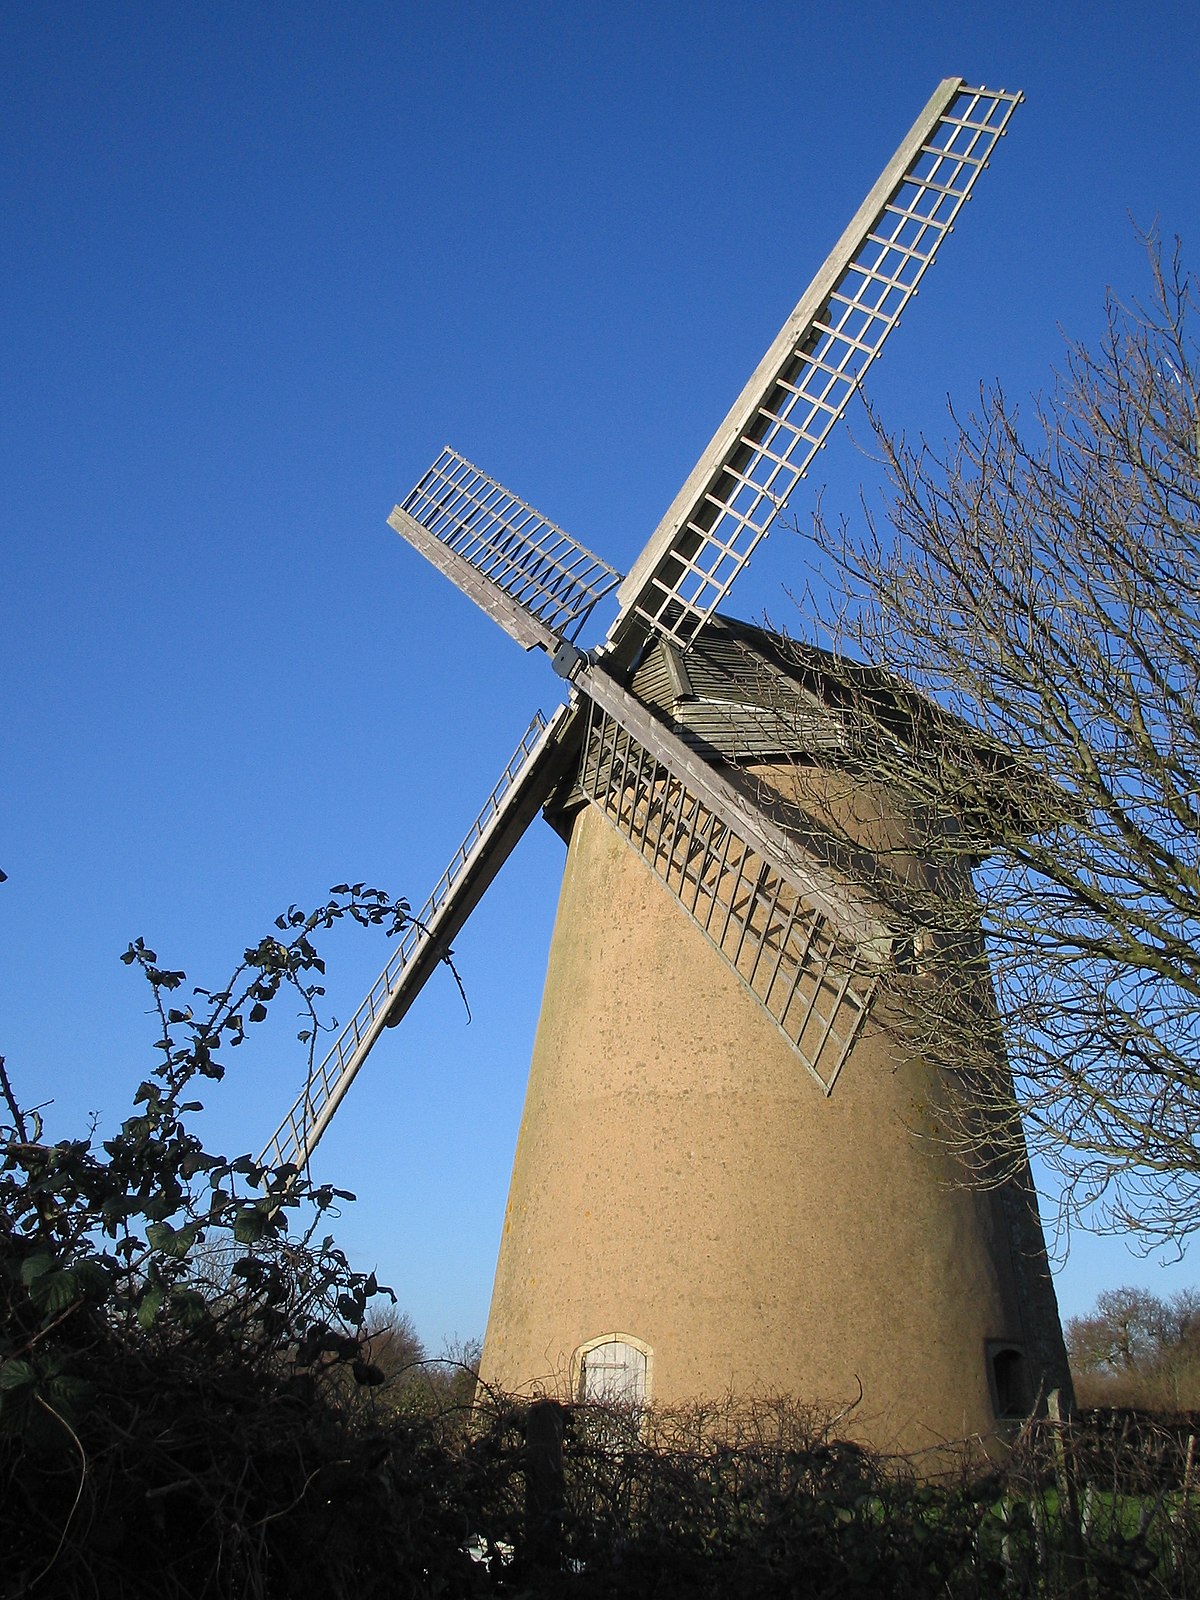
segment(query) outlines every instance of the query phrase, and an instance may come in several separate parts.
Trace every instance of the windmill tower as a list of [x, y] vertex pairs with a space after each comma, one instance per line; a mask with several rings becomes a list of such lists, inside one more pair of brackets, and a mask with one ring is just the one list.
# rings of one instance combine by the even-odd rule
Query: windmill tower
[[[268, 1161], [305, 1164], [383, 1026], [398, 1022], [539, 809], [567, 840], [567, 859], [484, 1348], [482, 1377], [501, 1388], [671, 1403], [735, 1392], [840, 1404], [862, 1390], [862, 1428], [877, 1445], [914, 1447], [982, 1432], [1065, 1380], [1065, 1360], [1035, 1201], [1026, 1183], [981, 1190], [921, 1128], [935, 1086], [919, 1064], [899, 1058], [871, 1011], [903, 933], [855, 862], [905, 847], [904, 827], [883, 782], [847, 774], [844, 726], [824, 658], [722, 615], [717, 608], [883, 347], [1021, 98], [948, 79], [940, 85], [749, 381], [626, 578], [449, 448], [389, 517], [390, 525], [527, 649], [545, 649], [570, 696], [547, 722], [538, 715], [420, 915], [267, 1149]], [[576, 643], [597, 601], [615, 589], [620, 610], [604, 642], [587, 652]], [[848, 854], [823, 844], [822, 815], [855, 846]]]

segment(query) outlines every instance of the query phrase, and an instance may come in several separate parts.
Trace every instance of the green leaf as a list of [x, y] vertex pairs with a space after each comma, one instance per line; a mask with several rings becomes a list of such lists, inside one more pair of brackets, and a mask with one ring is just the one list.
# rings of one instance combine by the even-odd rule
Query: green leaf
[[170, 1245], [175, 1233], [174, 1228], [167, 1222], [156, 1222], [149, 1225], [146, 1229], [147, 1244], [153, 1249], [170, 1253]]
[[171, 1294], [171, 1308], [185, 1327], [194, 1328], [207, 1320], [209, 1314], [207, 1304], [203, 1295], [199, 1291], [191, 1289], [176, 1289]]
[[177, 1259], [183, 1259], [188, 1255], [195, 1243], [198, 1229], [195, 1223], [176, 1230], [169, 1222], [162, 1221], [151, 1223], [146, 1229], [146, 1239], [151, 1248]]
[[77, 1423], [90, 1402], [95, 1389], [88, 1380], [69, 1374], [53, 1377], [46, 1385], [47, 1398], [61, 1417], [68, 1422]]
[[109, 1268], [98, 1260], [88, 1259], [80, 1262], [72, 1269], [80, 1286], [81, 1293], [91, 1293], [101, 1295], [108, 1292], [111, 1280]]
[[30, 1298], [38, 1308], [52, 1315], [64, 1310], [81, 1299], [86, 1287], [75, 1270], [66, 1270], [41, 1274], [30, 1287]]
[[256, 1002], [252, 1007], [249, 1013], [249, 1021], [252, 1023], [258, 1023], [265, 1019], [267, 1015], [267, 1007], [260, 1002]]
[[143, 1292], [138, 1305], [137, 1318], [140, 1326], [144, 1329], [150, 1329], [163, 1305], [165, 1297], [163, 1287], [153, 1283]]
[[26, 1258], [21, 1264], [20, 1275], [22, 1283], [28, 1288], [32, 1286], [35, 1280], [56, 1268], [57, 1263], [53, 1255], [46, 1252], [39, 1252]]
[[0, 1363], [0, 1391], [9, 1391], [35, 1384], [37, 1377], [36, 1371], [30, 1362], [17, 1358]]
[[252, 1244], [261, 1239], [268, 1230], [269, 1220], [263, 1212], [254, 1207], [245, 1207], [236, 1217], [233, 1228], [233, 1234], [236, 1241], [243, 1244]]

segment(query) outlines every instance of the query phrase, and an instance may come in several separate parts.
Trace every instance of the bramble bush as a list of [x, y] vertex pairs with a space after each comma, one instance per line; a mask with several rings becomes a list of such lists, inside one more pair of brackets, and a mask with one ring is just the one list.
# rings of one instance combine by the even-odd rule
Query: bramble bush
[[351, 1197], [292, 1168], [266, 1170], [246, 1155], [231, 1160], [208, 1152], [192, 1128], [198, 1086], [222, 1078], [226, 1059], [283, 994], [300, 1000], [311, 1069], [324, 965], [313, 939], [345, 918], [395, 934], [408, 923], [408, 906], [362, 884], [341, 886], [314, 912], [290, 909], [244, 957], [222, 989], [185, 991], [185, 973], [164, 967], [140, 938], [123, 955], [150, 984], [158, 1025], [158, 1062], [135, 1090], [133, 1111], [111, 1138], [47, 1139], [41, 1114], [25, 1110], [0, 1062], [5, 1115], [0, 1118], [0, 1508], [6, 1593], [325, 1597], [439, 1593], [466, 1558], [459, 1553], [463, 1533], [437, 1436], [419, 1416], [379, 1418], [362, 1398], [384, 1379], [366, 1347], [368, 1308], [383, 1291], [373, 1274], [356, 1272], [324, 1230], [334, 1202]]
[[139, 939], [124, 954], [149, 982], [158, 1019], [157, 1064], [135, 1091], [133, 1111], [113, 1137], [48, 1140], [40, 1113], [25, 1111], [0, 1060], [0, 1590], [6, 1597], [122, 1595], [122, 1600], [404, 1600], [503, 1595], [515, 1600], [840, 1596], [844, 1600], [987, 1600], [991, 1596], [1183, 1597], [1200, 1593], [1200, 1526], [1194, 1417], [1166, 1429], [1143, 1419], [1121, 1427], [1033, 1424], [991, 1460], [939, 1450], [941, 1481], [931, 1482], [927, 1463], [890, 1462], [833, 1435], [839, 1423], [785, 1401], [638, 1414], [559, 1407], [568, 1438], [557, 1463], [536, 1451], [527, 1402], [474, 1391], [467, 1364], [427, 1364], [410, 1324], [377, 1308], [391, 1293], [352, 1267], [323, 1228], [342, 1193], [295, 1170], [211, 1155], [192, 1129], [199, 1085], [222, 1078], [225, 1058], [283, 995], [300, 999], [310, 1071], [318, 1041], [322, 964], [313, 939], [345, 917], [395, 933], [407, 924], [408, 907], [362, 885], [338, 887], [316, 912], [288, 911], [218, 991], [192, 990]]

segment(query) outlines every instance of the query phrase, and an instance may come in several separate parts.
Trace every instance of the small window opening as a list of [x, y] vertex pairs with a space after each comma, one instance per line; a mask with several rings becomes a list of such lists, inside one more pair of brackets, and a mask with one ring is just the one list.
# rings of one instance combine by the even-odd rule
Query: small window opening
[[579, 1395], [582, 1402], [632, 1405], [641, 1406], [646, 1400], [647, 1357], [644, 1351], [621, 1339], [609, 1338], [586, 1347], [580, 1357]]
[[1028, 1388], [1024, 1352], [1018, 1347], [1006, 1344], [989, 1347], [989, 1371], [994, 1409], [999, 1417], [1021, 1417], [1027, 1415], [1029, 1408]]

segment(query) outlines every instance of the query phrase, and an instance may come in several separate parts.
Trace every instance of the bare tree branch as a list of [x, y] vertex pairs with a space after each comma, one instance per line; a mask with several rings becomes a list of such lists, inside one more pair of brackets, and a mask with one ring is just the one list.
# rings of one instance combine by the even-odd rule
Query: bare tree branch
[[[876, 430], [895, 492], [886, 524], [868, 513], [864, 531], [818, 521], [818, 539], [842, 576], [840, 653], [886, 666], [866, 693], [864, 670], [846, 664], [863, 761], [899, 796], [932, 869], [921, 879], [895, 874], [891, 901], [901, 922], [917, 931], [924, 988], [918, 1006], [897, 981], [894, 1025], [960, 1085], [967, 1081], [996, 1115], [959, 1115], [945, 1136], [994, 1155], [997, 1129], [1010, 1128], [1009, 1158], [1021, 1162], [1020, 1129], [1003, 1108], [1009, 1085], [994, 1085], [995, 994], [1018, 1099], [1033, 1148], [1060, 1173], [1072, 1215], [1177, 1241], [1200, 1224], [1200, 354], [1193, 329], [1198, 288], [1180, 260], [1147, 240], [1152, 286], [1145, 305], [1108, 300], [1106, 329], [1095, 351], [1074, 344], [1049, 396], [1025, 418], [999, 389], [984, 390], [973, 414], [951, 413], [953, 436], [939, 450]], [[896, 705], [924, 724], [908, 741], [895, 738]]]

